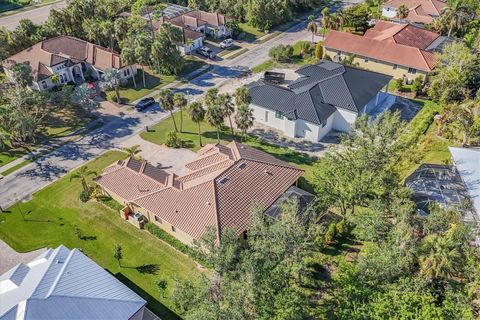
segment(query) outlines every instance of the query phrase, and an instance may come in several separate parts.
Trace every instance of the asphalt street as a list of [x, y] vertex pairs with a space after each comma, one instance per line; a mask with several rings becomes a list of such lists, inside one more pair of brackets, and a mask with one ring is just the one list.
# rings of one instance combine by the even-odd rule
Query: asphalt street
[[66, 1], [61, 1], [55, 3], [44, 6], [37, 8], [20, 12], [12, 15], [0, 16], [0, 26], [4, 27], [9, 30], [13, 30], [19, 24], [20, 20], [25, 19], [30, 19], [33, 23], [38, 24], [45, 22], [48, 18], [51, 9], [60, 9], [66, 6]]

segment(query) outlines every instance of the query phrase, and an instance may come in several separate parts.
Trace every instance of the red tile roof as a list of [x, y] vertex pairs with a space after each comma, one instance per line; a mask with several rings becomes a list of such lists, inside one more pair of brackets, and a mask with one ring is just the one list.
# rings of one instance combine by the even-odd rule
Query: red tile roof
[[354, 54], [408, 67], [414, 68], [428, 72], [434, 68], [435, 62], [435, 58], [434, 54], [424, 50], [441, 35], [407, 24], [399, 24], [383, 21], [378, 21], [374, 28], [368, 30], [363, 37], [346, 32], [334, 31], [329, 32], [324, 42], [324, 46], [328, 48]]
[[30, 65], [32, 69], [32, 75], [35, 80], [40, 80], [51, 75], [47, 68], [68, 60], [77, 63], [81, 61], [85, 61], [98, 69], [103, 70], [110, 68], [118, 68], [122, 67], [119, 54], [108, 50], [108, 49], [80, 39], [68, 36], [59, 36], [38, 43], [8, 58], [1, 63], [4, 67], [8, 68], [17, 63], [25, 63]]
[[405, 20], [411, 22], [422, 23], [424, 24], [433, 22], [433, 17], [440, 16], [441, 12], [447, 5], [446, 3], [439, 0], [390, 0], [385, 3], [384, 6], [393, 8], [397, 8], [404, 4], [409, 10], [409, 14]]
[[[122, 196], [128, 201], [144, 208], [179, 229], [195, 238], [200, 238], [208, 226], [215, 226], [219, 232], [226, 228], [233, 228], [240, 234], [247, 229], [250, 221], [251, 206], [258, 204], [267, 209], [302, 175], [303, 171], [259, 150], [232, 141], [227, 146], [219, 145], [207, 145], [198, 152], [198, 158], [185, 165], [192, 171], [182, 176], [169, 175], [167, 179], [159, 179], [152, 181], [151, 177], [147, 177], [137, 163], [130, 166], [123, 162], [115, 164], [105, 170], [95, 181], [106, 190]], [[126, 182], [129, 178], [134, 182]]]

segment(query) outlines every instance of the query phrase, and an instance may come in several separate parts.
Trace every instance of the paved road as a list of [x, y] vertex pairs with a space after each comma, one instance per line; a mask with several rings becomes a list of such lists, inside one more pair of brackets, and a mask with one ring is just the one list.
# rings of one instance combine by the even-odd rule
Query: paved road
[[52, 8], [58, 9], [62, 8], [66, 6], [66, 1], [62, 1], [56, 3], [29, 10], [24, 11], [14, 14], [8, 16], [0, 17], [0, 26], [7, 28], [9, 30], [13, 30], [18, 25], [20, 20], [25, 19], [30, 19], [33, 23], [38, 24], [42, 23], [46, 21]]
[[[0, 206], [7, 208], [19, 200], [28, 199], [32, 194], [66, 174], [73, 169], [80, 166], [107, 151], [114, 149], [130, 138], [140, 133], [146, 125], [153, 125], [169, 115], [169, 114], [157, 108], [143, 113], [133, 112], [127, 112], [123, 115], [111, 116], [103, 127], [89, 133], [78, 140], [67, 144], [51, 153], [0, 180]], [[237, 77], [247, 68], [251, 67], [268, 60], [268, 50], [273, 46], [280, 44], [291, 44], [300, 40], [310, 39], [311, 35], [305, 30], [305, 23], [300, 23], [284, 33], [256, 47], [243, 55], [228, 61], [223, 66], [216, 66], [210, 71], [194, 79], [189, 83], [175, 89], [181, 92], [188, 92], [190, 101], [199, 97], [210, 87], [219, 86]]]

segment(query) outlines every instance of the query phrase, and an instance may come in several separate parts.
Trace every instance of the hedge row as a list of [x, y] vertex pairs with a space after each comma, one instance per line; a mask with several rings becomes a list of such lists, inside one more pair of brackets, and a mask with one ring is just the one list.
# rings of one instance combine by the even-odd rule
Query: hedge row
[[410, 123], [408, 133], [404, 136], [405, 141], [411, 143], [415, 143], [421, 135], [425, 134], [434, 120], [434, 116], [442, 112], [442, 107], [435, 103], [430, 101], [426, 101], [421, 109], [415, 117]]
[[112, 198], [108, 197], [100, 197], [99, 200], [104, 204], [115, 211], [118, 212], [125, 207], [125, 206], [121, 204]]
[[144, 225], [145, 229], [153, 235], [167, 243], [181, 252], [187, 255], [199, 263], [204, 266], [209, 266], [208, 262], [203, 258], [201, 254], [191, 247], [183, 243], [153, 223], [149, 222]]

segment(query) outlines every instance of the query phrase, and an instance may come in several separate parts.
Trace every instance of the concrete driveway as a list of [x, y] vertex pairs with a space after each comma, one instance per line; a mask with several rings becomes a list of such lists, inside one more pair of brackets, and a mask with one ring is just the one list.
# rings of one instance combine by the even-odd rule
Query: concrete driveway
[[130, 147], [134, 145], [140, 145], [141, 152], [138, 154], [154, 166], [159, 166], [166, 171], [180, 175], [186, 174], [188, 170], [185, 168], [185, 164], [196, 158], [196, 153], [187, 149], [174, 149], [152, 143], [142, 139], [138, 134], [120, 144], [121, 147]]
[[0, 274], [2, 274], [9, 270], [15, 266], [20, 263], [25, 263], [29, 262], [47, 250], [44, 248], [40, 249], [26, 253], [19, 253], [14, 250], [7, 244], [2, 240], [0, 238]]

